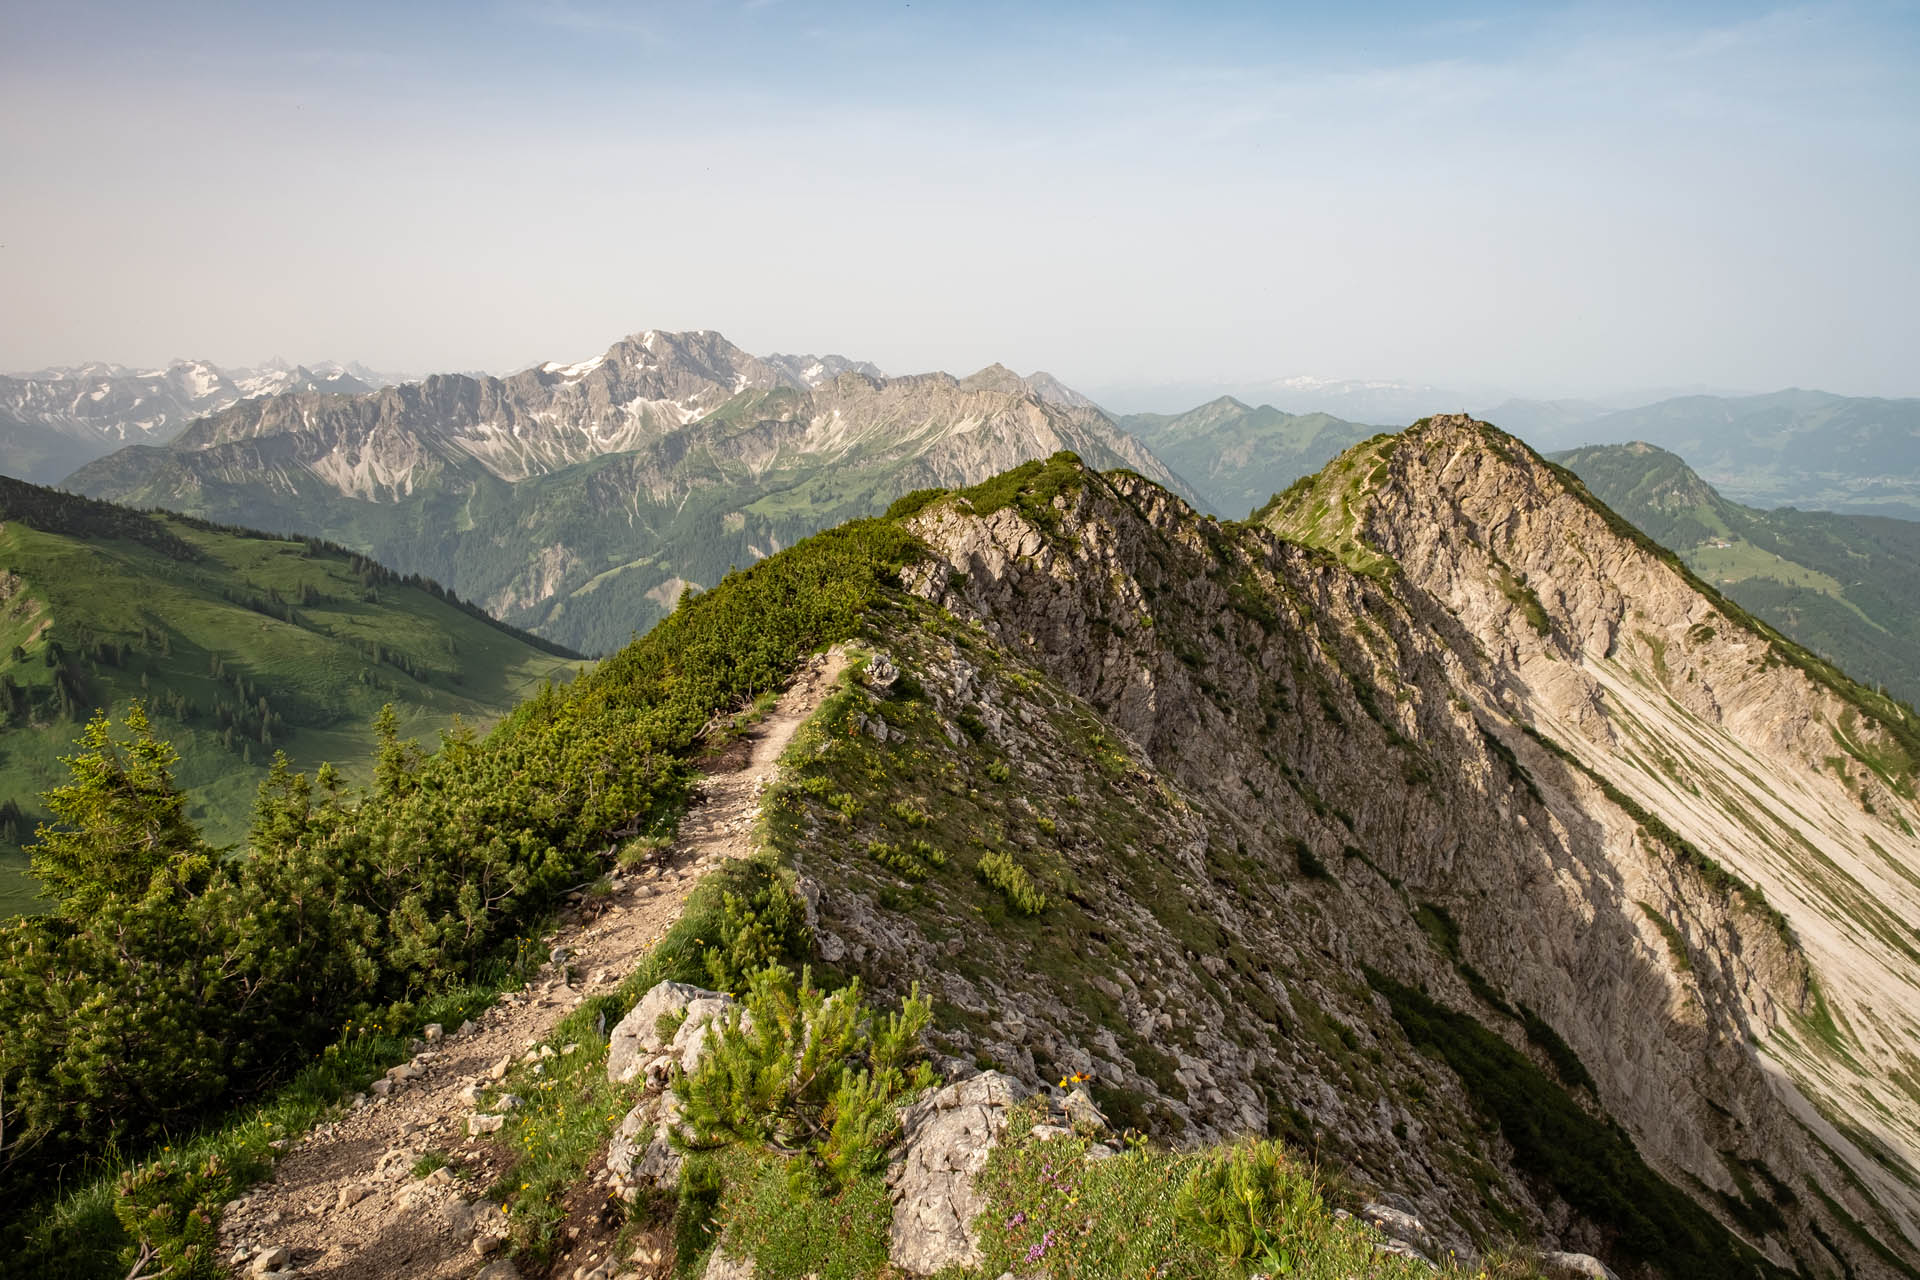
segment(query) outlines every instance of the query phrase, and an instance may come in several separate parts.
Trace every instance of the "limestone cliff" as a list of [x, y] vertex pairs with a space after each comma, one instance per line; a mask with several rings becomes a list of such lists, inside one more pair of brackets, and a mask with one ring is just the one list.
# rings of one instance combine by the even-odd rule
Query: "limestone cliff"
[[930, 551], [906, 577], [911, 597], [874, 620], [869, 674], [828, 707], [769, 818], [772, 838], [802, 869], [825, 957], [884, 986], [931, 982], [947, 1051], [1037, 1080], [1085, 1072], [1112, 1116], [1171, 1137], [1280, 1132], [1411, 1201], [1463, 1251], [1515, 1231], [1671, 1275], [1912, 1274], [1914, 998], [1904, 956], [1919, 858], [1907, 719], [1732, 611], [1518, 442], [1460, 418], [1363, 444], [1245, 525], [1219, 525], [1137, 475], [1096, 475], [1065, 459], [928, 503], [908, 521]]

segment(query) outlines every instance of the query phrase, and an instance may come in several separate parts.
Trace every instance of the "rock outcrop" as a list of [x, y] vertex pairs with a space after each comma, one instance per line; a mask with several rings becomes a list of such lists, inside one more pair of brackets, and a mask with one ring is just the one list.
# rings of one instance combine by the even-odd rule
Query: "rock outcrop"
[[986, 1072], [951, 1083], [903, 1112], [901, 1153], [889, 1168], [888, 1183], [894, 1207], [889, 1258], [893, 1265], [913, 1275], [933, 1275], [951, 1267], [979, 1266], [981, 1258], [973, 1223], [986, 1204], [973, 1182], [1008, 1126], [1007, 1110], [1031, 1092], [1024, 1084], [999, 1072]]
[[[1665, 1243], [1620, 1243], [1628, 1218], [1594, 1186], [1631, 1184], [1674, 1249], [1713, 1230], [1760, 1265], [1882, 1267], [1840, 1213], [1899, 1250], [1912, 1250], [1902, 1122], [1819, 1084], [1833, 1056], [1809, 1045], [1814, 990], [1847, 989], [1845, 937], [1859, 933], [1871, 974], [1896, 939], [1879, 918], [1906, 898], [1870, 860], [1917, 863], [1907, 782], [1867, 784], [1806, 756], [1840, 734], [1873, 755], [1896, 737], [1847, 699], [1845, 681], [1809, 673], [1639, 543], [1528, 451], [1476, 425], [1443, 420], [1362, 447], [1255, 526], [1220, 527], [1140, 477], [1055, 471], [980, 511], [961, 498], [931, 501], [910, 523], [931, 551], [904, 579], [926, 606], [890, 615], [878, 640], [900, 677], [887, 689], [858, 688], [820, 750], [879, 783], [836, 814], [797, 778], [783, 850], [800, 866], [823, 952], [888, 991], [917, 974], [955, 1017], [939, 1048], [1031, 1082], [1085, 1075], [1116, 1123], [1195, 1140], [1266, 1131], [1318, 1146], [1372, 1187], [1397, 1191], [1436, 1247], [1494, 1240], [1517, 1225], [1568, 1251], [1658, 1256]], [[1756, 775], [1811, 809], [1821, 855], [1851, 871], [1849, 915], [1790, 885], [1753, 892], [1762, 864], [1695, 815], [1754, 792]], [[1601, 744], [1645, 743], [1648, 724], [1688, 728], [1686, 799], [1607, 773]], [[1045, 890], [1041, 927], [1025, 927], [978, 862], [990, 851]], [[1600, 665], [1637, 643], [1635, 609], [1668, 634], [1664, 685], [1647, 647], [1630, 669]], [[1899, 982], [1874, 978], [1890, 1001], [1870, 1035], [1915, 1047]], [[914, 832], [891, 815], [926, 812], [947, 860], [901, 860]], [[1610, 1143], [1609, 1173], [1559, 1175]], [[1541, 1142], [1548, 1113], [1587, 1136]], [[1843, 1210], [1793, 1191], [1810, 1181], [1832, 1189]], [[1866, 1088], [1899, 1089], [1886, 1065]], [[1877, 1143], [1888, 1167], [1854, 1155]]]

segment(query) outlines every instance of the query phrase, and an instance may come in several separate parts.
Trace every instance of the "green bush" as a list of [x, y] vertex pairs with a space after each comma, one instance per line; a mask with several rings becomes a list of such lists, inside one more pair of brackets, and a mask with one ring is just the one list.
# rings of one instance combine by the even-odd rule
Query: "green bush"
[[[486, 738], [455, 732], [431, 755], [398, 740], [389, 717], [379, 726], [374, 787], [358, 794], [327, 769], [310, 778], [279, 766], [264, 786], [249, 848], [236, 858], [210, 858], [182, 819], [167, 748], [135, 721], [124, 739], [97, 722], [82, 741], [69, 804], [41, 838], [41, 855], [70, 910], [0, 922], [0, 1203], [0, 1251], [8, 1222], [32, 1217], [32, 1195], [102, 1167], [109, 1150], [133, 1156], [296, 1070], [366, 1012], [456, 983], [491, 959], [564, 891], [594, 876], [604, 855], [634, 835], [663, 831], [684, 799], [699, 731], [715, 715], [777, 688], [803, 655], [852, 635], [918, 547], [897, 525], [865, 520], [810, 540], [688, 599], [653, 631], [564, 690], [550, 688], [521, 706]], [[701, 976], [734, 987], [769, 958], [790, 955], [803, 924], [788, 895], [736, 894], [714, 906], [723, 947]]]
[[916, 838], [900, 844], [880, 841], [868, 842], [868, 853], [879, 863], [914, 883], [922, 882], [946, 862], [946, 854], [925, 840]]
[[911, 1093], [932, 1083], [926, 1063], [908, 1069], [920, 1052], [917, 1038], [931, 1021], [931, 1006], [913, 990], [898, 1013], [877, 1015], [862, 1005], [858, 980], [829, 996], [818, 989], [805, 969], [799, 975], [779, 964], [752, 974], [743, 1007], [746, 1016], [726, 1015], [709, 1032], [708, 1048], [695, 1072], [677, 1077], [674, 1086], [690, 1136], [685, 1142], [692, 1151], [746, 1143], [788, 1156], [809, 1156], [832, 1185], [841, 1186], [880, 1165], [898, 1129], [897, 1108]]
[[982, 855], [977, 865], [977, 873], [984, 882], [1000, 890], [1009, 907], [1022, 915], [1037, 916], [1044, 912], [1048, 904], [1047, 896], [1036, 886], [1027, 870], [1004, 851], [994, 850]]
[[224, 1273], [218, 1258], [218, 1215], [225, 1198], [245, 1182], [238, 1181], [217, 1152], [195, 1161], [171, 1155], [128, 1173], [119, 1183], [115, 1210], [129, 1238], [145, 1242], [152, 1253], [153, 1269], [167, 1268], [169, 1276], [211, 1280]]
[[780, 961], [808, 954], [811, 944], [805, 923], [803, 904], [776, 874], [769, 873], [758, 886], [741, 892], [723, 891], [721, 909], [711, 926], [712, 939], [704, 943], [703, 961], [708, 981], [718, 990], [732, 992], [744, 989], [754, 973]]
[[[979, 1273], [1062, 1277], [1186, 1277], [1195, 1280], [1240, 1280], [1262, 1272], [1291, 1280], [1347, 1280], [1358, 1275], [1383, 1280], [1422, 1280], [1436, 1274], [1426, 1261], [1376, 1253], [1377, 1236], [1357, 1221], [1335, 1219], [1310, 1168], [1271, 1143], [1247, 1143], [1223, 1149], [1178, 1152], [1134, 1141], [1104, 1158], [1088, 1159], [1091, 1139], [1072, 1135], [1035, 1141], [1030, 1131], [1045, 1109], [1030, 1103], [1014, 1111], [1006, 1140], [993, 1150], [974, 1185], [986, 1204], [974, 1223], [984, 1254]], [[1472, 1274], [1479, 1280], [1533, 1277], [1533, 1269], [1486, 1269]], [[1466, 1280], [1467, 1273], [1448, 1264], [1439, 1275]]]
[[1191, 1170], [1176, 1200], [1176, 1212], [1206, 1247], [1220, 1256], [1285, 1275], [1294, 1271], [1302, 1239], [1328, 1211], [1311, 1178], [1291, 1161], [1285, 1148], [1275, 1141], [1259, 1140], [1212, 1151]]

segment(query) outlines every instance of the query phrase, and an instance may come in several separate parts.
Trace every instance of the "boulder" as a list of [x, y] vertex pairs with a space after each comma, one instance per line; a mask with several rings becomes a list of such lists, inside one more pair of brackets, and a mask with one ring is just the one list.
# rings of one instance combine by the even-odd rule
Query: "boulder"
[[865, 683], [871, 688], [884, 693], [890, 689], [898, 679], [899, 671], [886, 653], [875, 653], [868, 662], [863, 674]]
[[[677, 1060], [682, 1070], [689, 1073], [697, 1068], [700, 1058], [705, 1051], [710, 1027], [715, 1020], [734, 1006], [732, 997], [722, 996], [702, 996], [686, 1005], [686, 1017], [668, 1048], [669, 1053]], [[741, 1015], [742, 1027], [751, 1028], [751, 1023], [744, 1011]]]
[[286, 1266], [290, 1260], [290, 1251], [284, 1247], [275, 1246], [262, 1249], [252, 1260], [250, 1269], [255, 1276], [278, 1270]]
[[1059, 1101], [1058, 1109], [1075, 1129], [1095, 1131], [1103, 1131], [1108, 1127], [1106, 1119], [1087, 1091], [1082, 1088], [1075, 1088]]
[[1403, 1244], [1431, 1261], [1436, 1250], [1433, 1238], [1419, 1218], [1412, 1213], [1385, 1203], [1373, 1202], [1363, 1206], [1358, 1217], [1390, 1240]]
[[1539, 1270], [1545, 1280], [1619, 1280], [1613, 1271], [1595, 1257], [1582, 1253], [1546, 1251], [1538, 1254]]
[[703, 1280], [754, 1280], [757, 1264], [751, 1259], [738, 1259], [728, 1256], [723, 1247], [716, 1247], [710, 1255], [708, 1264], [703, 1274]]
[[677, 1184], [682, 1161], [681, 1153], [671, 1144], [670, 1134], [679, 1117], [679, 1100], [670, 1092], [642, 1099], [623, 1119], [609, 1145], [606, 1167], [617, 1181], [629, 1188], [645, 1181], [663, 1189], [670, 1189]]
[[889, 1169], [888, 1180], [895, 1208], [890, 1239], [890, 1262], [910, 1274], [928, 1276], [951, 1267], [970, 1268], [981, 1266], [982, 1254], [971, 1224], [987, 1206], [972, 1183], [1008, 1126], [1007, 1110], [1028, 1093], [1025, 1086], [1010, 1076], [992, 1071], [970, 1076], [947, 1086], [903, 1111], [902, 1157]]
[[[651, 988], [613, 1029], [609, 1039], [607, 1069], [609, 1081], [627, 1083], [639, 1073], [643, 1057], [660, 1052], [666, 1047], [658, 1033], [658, 1021], [665, 1013], [684, 1011], [697, 1002], [720, 1002], [720, 1008], [732, 1002], [728, 996], [684, 983], [662, 982]], [[687, 1022], [694, 1021], [690, 1011]]]

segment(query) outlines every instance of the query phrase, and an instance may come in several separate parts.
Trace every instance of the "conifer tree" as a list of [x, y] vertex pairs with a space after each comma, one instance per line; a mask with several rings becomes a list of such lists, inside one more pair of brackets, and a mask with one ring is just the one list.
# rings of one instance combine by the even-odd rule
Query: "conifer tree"
[[57, 822], [39, 825], [30, 853], [32, 870], [70, 918], [92, 917], [110, 896], [144, 897], [154, 886], [157, 873], [172, 870], [184, 876], [196, 875], [210, 860], [210, 852], [185, 814], [185, 798], [170, 772], [179, 757], [169, 744], [154, 736], [143, 705], [135, 701], [126, 714], [123, 725], [132, 737], [117, 740], [110, 717], [101, 711], [85, 726], [76, 755], [63, 758], [72, 780], [44, 794]]
[[285, 751], [276, 751], [267, 777], [259, 786], [254, 807], [254, 818], [250, 833], [250, 843], [256, 852], [285, 849], [295, 843], [306, 829], [313, 804], [313, 785], [304, 773], [294, 774]]

